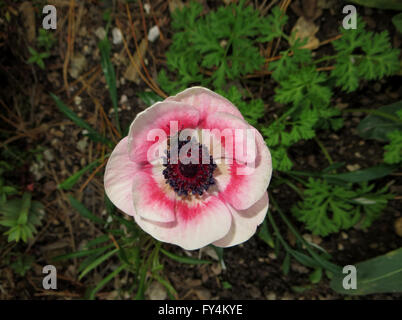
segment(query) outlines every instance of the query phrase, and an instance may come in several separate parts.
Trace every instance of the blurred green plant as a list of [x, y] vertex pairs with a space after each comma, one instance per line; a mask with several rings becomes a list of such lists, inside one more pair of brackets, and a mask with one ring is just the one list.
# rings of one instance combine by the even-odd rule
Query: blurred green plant
[[376, 109], [370, 110], [366, 110], [366, 112], [370, 113], [366, 118], [359, 123], [358, 132], [360, 136], [366, 139], [374, 139], [379, 141], [388, 143], [384, 148], [384, 162], [388, 164], [400, 164], [402, 161], [402, 100], [393, 104], [381, 107], [377, 111]]
[[32, 200], [32, 194], [25, 191], [21, 198], [13, 198], [0, 204], [0, 225], [10, 228], [3, 234], [8, 235], [8, 242], [14, 241], [18, 242], [21, 240], [25, 242], [32, 238], [37, 231], [35, 227], [41, 225], [41, 221], [44, 215], [43, 205], [38, 201]]
[[303, 201], [298, 202], [298, 204], [291, 209], [296, 218], [305, 224], [306, 228], [314, 234], [322, 236], [326, 236], [331, 233], [336, 233], [342, 230], [346, 230], [359, 223], [361, 228], [365, 229], [369, 227], [387, 205], [388, 200], [394, 197], [392, 194], [387, 194], [387, 187], [372, 193], [375, 184], [368, 185], [367, 183], [359, 184], [358, 188], [353, 188], [353, 184], [333, 185], [324, 180], [309, 178], [303, 193]]
[[32, 266], [34, 262], [34, 257], [29, 255], [23, 254], [16, 254], [16, 260], [10, 264], [11, 267], [15, 273], [22, 277], [25, 276], [26, 272], [31, 269]]
[[339, 272], [335, 274], [331, 282], [331, 288], [338, 293], [350, 295], [364, 295], [376, 293], [393, 293], [400, 292], [402, 287], [402, 248], [398, 249], [385, 254], [356, 264], [355, 267], [357, 271], [356, 276], [356, 282], [357, 286], [355, 290], [346, 289], [343, 285], [346, 274]]
[[133, 219], [127, 220], [115, 213], [115, 208], [105, 194], [105, 205], [107, 213], [107, 217], [101, 218], [88, 210], [83, 204], [73, 197], [69, 195], [69, 200], [71, 205], [80, 215], [93, 223], [102, 231], [101, 235], [87, 243], [82, 250], [59, 256], [54, 259], [55, 263], [57, 261], [76, 258], [83, 258], [78, 269], [80, 280], [96, 269], [105, 266], [106, 262], [111, 261], [115, 261], [112, 271], [103, 278], [100, 282], [89, 288], [85, 297], [89, 299], [94, 299], [98, 291], [123, 271], [133, 275], [131, 278], [132, 282], [126, 285], [125, 290], [131, 294], [135, 292], [134, 299], [144, 299], [145, 292], [148, 287], [153, 281], [157, 281], [165, 287], [170, 298], [175, 300], [177, 293], [169, 281], [163, 274], [163, 266], [160, 261], [160, 253], [177, 262], [187, 264], [201, 264], [210, 263], [210, 261], [177, 255], [166, 250], [161, 247], [161, 242], [154, 239], [142, 231], [136, 224]]
[[37, 64], [41, 69], [45, 69], [44, 59], [50, 57], [50, 51], [53, 46], [55, 42], [54, 36], [51, 32], [41, 28], [39, 30], [39, 34], [36, 40], [37, 46], [37, 50], [31, 47], [28, 47], [29, 52], [30, 56], [27, 62], [31, 64]]
[[[343, 125], [343, 120], [339, 109], [331, 105], [332, 93], [336, 86], [347, 92], [356, 90], [361, 80], [378, 79], [399, 71], [398, 50], [391, 47], [388, 32], [374, 33], [366, 30], [362, 19], [357, 18], [357, 29], [340, 29], [341, 37], [332, 43], [336, 54], [313, 59], [310, 49], [305, 48], [306, 40], [297, 39], [295, 33], [288, 35], [283, 30], [288, 18], [278, 7], [274, 7], [268, 17], [263, 17], [251, 6], [246, 6], [245, 1], [241, 1], [237, 4], [234, 3], [203, 15], [201, 4], [194, 2], [180, 10], [174, 11], [172, 25], [175, 32], [172, 43], [166, 55], [168, 70], [171, 76], [165, 70], [161, 70], [158, 77], [159, 85], [171, 95], [193, 84], [212, 87], [237, 105], [247, 120], [261, 130], [271, 151], [274, 169], [286, 172], [292, 168], [293, 162], [288, 153], [288, 149], [297, 142], [315, 137], [317, 129], [326, 129], [339, 130]], [[232, 85], [227, 89], [226, 84], [242, 80], [245, 75], [264, 68], [264, 58], [258, 48], [258, 43], [271, 41], [280, 37], [286, 40], [288, 48], [280, 52], [281, 58], [268, 64], [268, 71], [272, 72], [272, 78], [278, 83], [274, 98], [276, 102], [287, 105], [280, 117], [269, 124], [259, 125], [265, 113], [264, 103], [260, 99], [243, 100], [245, 89]], [[335, 62], [335, 68], [330, 72], [317, 70], [316, 66], [329, 61]]]

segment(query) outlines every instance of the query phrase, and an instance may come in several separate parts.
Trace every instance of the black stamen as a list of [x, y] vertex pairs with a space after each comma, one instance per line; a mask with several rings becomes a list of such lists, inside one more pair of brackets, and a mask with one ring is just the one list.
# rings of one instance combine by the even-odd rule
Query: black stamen
[[[186, 141], [179, 141], [174, 149], [168, 140], [168, 148], [165, 152], [166, 155], [164, 164], [165, 168], [162, 173], [167, 182], [179, 196], [195, 195], [197, 194], [201, 196], [210, 186], [215, 184], [215, 180], [213, 176], [214, 171], [217, 167], [209, 153], [207, 148], [196, 141], [194, 137], [192, 138], [188, 137]], [[170, 163], [172, 153], [178, 155], [179, 155], [182, 147], [189, 143], [191, 144], [186, 156], [190, 159], [189, 163], [181, 163], [180, 159], [178, 159], [177, 163]], [[198, 150], [198, 163], [193, 160], [197, 160], [197, 155], [192, 156], [191, 152], [194, 150]], [[209, 163], [203, 163], [202, 159], [209, 159]]]

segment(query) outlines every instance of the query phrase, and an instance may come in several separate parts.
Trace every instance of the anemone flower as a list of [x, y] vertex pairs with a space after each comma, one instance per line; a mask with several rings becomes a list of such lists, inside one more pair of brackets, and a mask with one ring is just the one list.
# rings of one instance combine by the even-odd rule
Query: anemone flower
[[212, 243], [217, 246], [226, 247], [236, 245], [248, 240], [256, 232], [257, 226], [263, 222], [268, 209], [268, 197], [267, 190], [272, 174], [271, 155], [260, 133], [246, 122], [237, 108], [225, 98], [203, 87], [193, 87], [153, 105], [137, 115], [130, 127], [129, 134], [117, 144], [108, 161], [105, 172], [104, 183], [107, 196], [120, 210], [133, 217], [141, 228], [158, 240], [178, 245], [187, 250], [198, 249]]

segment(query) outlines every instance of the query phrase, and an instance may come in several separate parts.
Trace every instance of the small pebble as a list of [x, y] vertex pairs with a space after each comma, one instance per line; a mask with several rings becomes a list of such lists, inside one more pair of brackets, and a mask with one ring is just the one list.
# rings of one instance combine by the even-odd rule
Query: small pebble
[[113, 41], [112, 39], [113, 44], [117, 45], [118, 44], [122, 43], [122, 39], [123, 39], [121, 30], [115, 27], [114, 29], [113, 27], [112, 33]]
[[275, 293], [274, 292], [270, 292], [266, 295], [266, 299], [269, 300], [276, 300], [277, 298]]
[[145, 3], [144, 5], [144, 9], [146, 13], [147, 14], [151, 13], [150, 12], [151, 7], [149, 3]]
[[74, 102], [77, 106], [81, 104], [82, 100], [83, 99], [79, 96], [75, 96], [74, 98]]
[[52, 161], [54, 160], [54, 156], [52, 151], [49, 149], [48, 149], [44, 151], [44, 158], [48, 161]]
[[276, 260], [277, 257], [276, 257], [275, 253], [269, 253], [268, 256], [271, 260]]
[[106, 32], [104, 28], [102, 27], [98, 27], [95, 32], [95, 35], [101, 40], [103, 40], [106, 36]]
[[148, 40], [151, 42], [153, 42], [159, 37], [160, 33], [159, 28], [158, 26], [154, 26], [149, 30], [148, 35]]
[[395, 230], [396, 234], [400, 237], [402, 237], [402, 217], [401, 217], [397, 219], [396, 218], [394, 225]]
[[123, 94], [120, 99], [120, 104], [124, 104], [128, 102], [128, 99], [126, 95], [124, 94]]
[[361, 168], [359, 164], [350, 164], [346, 166], [347, 170], [352, 172], [353, 171], [359, 170]]

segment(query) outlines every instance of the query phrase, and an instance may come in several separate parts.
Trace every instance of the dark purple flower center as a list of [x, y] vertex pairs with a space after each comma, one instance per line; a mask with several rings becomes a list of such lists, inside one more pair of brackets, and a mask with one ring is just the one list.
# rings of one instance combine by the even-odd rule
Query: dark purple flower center
[[[215, 180], [213, 174], [217, 166], [213, 161], [212, 155], [210, 157], [208, 150], [205, 146], [194, 140], [183, 141], [177, 140], [175, 147], [169, 138], [168, 143], [168, 150], [166, 150], [166, 155], [163, 173], [167, 183], [170, 185], [179, 196], [186, 196], [191, 194], [196, 195], [202, 195], [204, 191], [207, 191], [210, 186], [215, 184]], [[185, 148], [183, 154], [187, 149], [187, 159], [181, 159], [181, 152], [182, 148]]]

